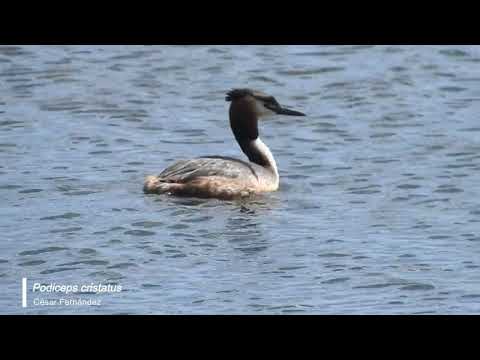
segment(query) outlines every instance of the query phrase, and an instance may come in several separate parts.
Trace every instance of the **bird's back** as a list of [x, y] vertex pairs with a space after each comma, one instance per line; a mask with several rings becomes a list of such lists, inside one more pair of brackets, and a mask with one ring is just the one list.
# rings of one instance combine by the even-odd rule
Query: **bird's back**
[[230, 179], [236, 179], [240, 178], [246, 180], [252, 178], [259, 179], [252, 164], [246, 162], [238, 159], [228, 157], [216, 156], [206, 156], [188, 160], [180, 160], [168, 167], [158, 175], [158, 178], [166, 181], [183, 183], [191, 181], [199, 177], [212, 177], [210, 176], [222, 177]]

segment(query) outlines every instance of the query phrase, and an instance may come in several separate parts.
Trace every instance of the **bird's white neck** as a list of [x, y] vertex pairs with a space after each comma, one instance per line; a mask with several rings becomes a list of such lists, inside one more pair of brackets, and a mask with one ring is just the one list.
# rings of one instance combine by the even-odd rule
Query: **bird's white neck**
[[249, 149], [252, 153], [256, 153], [257, 157], [263, 158], [265, 164], [263, 166], [272, 170], [278, 180], [279, 175], [277, 167], [276, 162], [270, 150], [266, 144], [258, 136], [256, 139], [251, 141], [250, 144]]

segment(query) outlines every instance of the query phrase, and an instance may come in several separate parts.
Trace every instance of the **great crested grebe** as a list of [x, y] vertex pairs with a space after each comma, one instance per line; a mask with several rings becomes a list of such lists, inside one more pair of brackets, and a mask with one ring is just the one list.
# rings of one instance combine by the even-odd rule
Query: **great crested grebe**
[[238, 197], [245, 197], [257, 193], [276, 191], [279, 185], [279, 176], [275, 160], [269, 149], [262, 141], [259, 136], [258, 125], [258, 119], [269, 115], [280, 114], [294, 116], [306, 116], [302, 113], [282, 107], [275, 98], [259, 91], [248, 89], [235, 89], [227, 93], [225, 100], [231, 102], [229, 113], [231, 130], [242, 150], [247, 156], [250, 162], [228, 157], [216, 156], [206, 156], [194, 159], [178, 161], [166, 169], [157, 176], [149, 176], [145, 179], [144, 188], [144, 193], [167, 193], [172, 195], [210, 198], [230, 199]]

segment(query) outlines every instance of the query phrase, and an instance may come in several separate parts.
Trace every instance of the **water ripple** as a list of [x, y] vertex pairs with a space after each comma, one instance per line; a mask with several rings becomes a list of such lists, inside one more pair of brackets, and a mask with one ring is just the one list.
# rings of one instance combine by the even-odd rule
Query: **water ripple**
[[[471, 285], [477, 281], [480, 210], [478, 176], [480, 170], [478, 110], [480, 78], [474, 67], [480, 62], [480, 46], [344, 45], [242, 46], [0, 46], [0, 178], [0, 230], [0, 278], [4, 285], [0, 305], [3, 313], [18, 314], [18, 280], [20, 275], [46, 283], [116, 282], [125, 288], [119, 296], [109, 296], [103, 307], [74, 310], [89, 313], [187, 314], [196, 313], [299, 314], [402, 313], [476, 313], [479, 295]], [[275, 156], [280, 175], [280, 191], [245, 200], [223, 201], [142, 194], [144, 176], [157, 173], [177, 159], [218, 154], [246, 159], [231, 133], [225, 92], [234, 87], [253, 87], [273, 95], [282, 104], [306, 113], [307, 117], [276, 117], [259, 123], [260, 134]], [[28, 313], [58, 313], [60, 309], [41, 309], [29, 305]]]

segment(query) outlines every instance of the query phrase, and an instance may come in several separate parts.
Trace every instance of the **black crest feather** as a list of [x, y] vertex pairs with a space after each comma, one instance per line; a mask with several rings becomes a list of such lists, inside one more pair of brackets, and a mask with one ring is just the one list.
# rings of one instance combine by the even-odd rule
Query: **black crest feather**
[[233, 89], [227, 93], [227, 95], [225, 99], [227, 101], [231, 101], [240, 99], [248, 95], [252, 95], [252, 91], [249, 89]]

